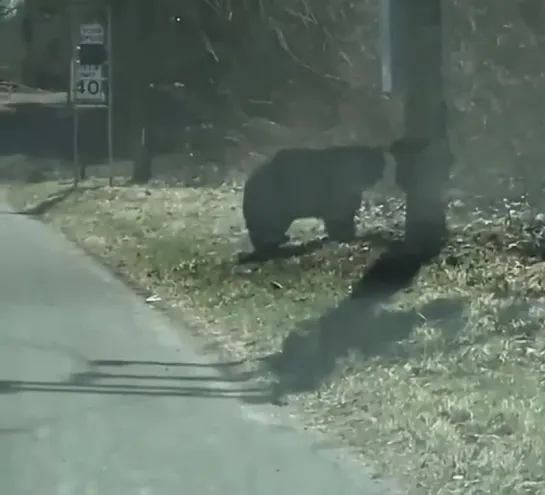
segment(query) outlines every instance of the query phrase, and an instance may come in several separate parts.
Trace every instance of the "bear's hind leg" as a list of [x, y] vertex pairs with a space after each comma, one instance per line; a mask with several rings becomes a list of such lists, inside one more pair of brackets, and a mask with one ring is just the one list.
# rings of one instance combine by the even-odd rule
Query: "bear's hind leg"
[[289, 236], [285, 234], [285, 231], [262, 228], [257, 229], [248, 227], [249, 236], [255, 251], [266, 252], [275, 250], [290, 240]]
[[333, 218], [324, 218], [325, 229], [330, 240], [338, 242], [348, 242], [353, 241], [356, 237], [356, 230], [355, 217], [356, 211], [351, 211], [350, 213], [340, 218], [339, 217]]

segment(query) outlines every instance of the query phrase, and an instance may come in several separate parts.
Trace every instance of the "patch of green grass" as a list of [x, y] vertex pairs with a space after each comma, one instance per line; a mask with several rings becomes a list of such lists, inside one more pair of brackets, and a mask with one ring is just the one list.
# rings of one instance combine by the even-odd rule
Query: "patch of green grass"
[[[458, 494], [539, 494], [545, 488], [545, 265], [539, 257], [539, 238], [528, 233], [516, 217], [470, 208], [452, 208], [453, 237], [442, 255], [421, 270], [413, 284], [369, 311], [362, 311], [362, 301], [342, 302], [362, 273], [377, 256], [375, 244], [366, 240], [350, 245], [324, 245], [315, 252], [288, 259], [241, 265], [236, 262], [237, 251], [247, 247], [240, 210], [240, 192], [226, 187], [218, 189], [148, 188], [126, 187], [84, 191], [58, 204], [45, 217], [87, 250], [114, 264], [133, 282], [152, 291], [200, 324], [201, 331], [235, 356], [251, 360], [286, 348], [286, 338], [304, 327], [300, 340], [311, 355], [320, 330], [328, 329], [333, 352], [336, 334], [341, 341], [350, 326], [357, 338], [315, 389], [292, 394], [289, 399], [312, 426], [337, 433], [378, 463], [384, 473], [405, 479], [414, 493]], [[362, 215], [362, 230], [382, 229], [384, 210], [378, 202], [370, 202]], [[13, 202], [24, 205], [26, 196], [48, 195], [52, 184], [12, 189]], [[314, 238], [322, 229], [316, 222], [302, 222], [293, 227], [293, 236], [302, 239]], [[302, 347], [291, 365], [297, 372], [312, 364]], [[400, 218], [392, 217], [387, 224], [399, 228]], [[391, 200], [387, 211], [398, 211], [395, 201]]]

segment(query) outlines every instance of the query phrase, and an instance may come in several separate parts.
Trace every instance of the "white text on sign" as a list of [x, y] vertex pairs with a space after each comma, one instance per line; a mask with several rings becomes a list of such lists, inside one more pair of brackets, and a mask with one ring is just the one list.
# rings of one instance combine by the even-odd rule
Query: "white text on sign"
[[105, 36], [105, 31], [104, 27], [100, 24], [96, 23], [80, 25], [80, 33], [81, 43], [88, 44], [104, 44]]

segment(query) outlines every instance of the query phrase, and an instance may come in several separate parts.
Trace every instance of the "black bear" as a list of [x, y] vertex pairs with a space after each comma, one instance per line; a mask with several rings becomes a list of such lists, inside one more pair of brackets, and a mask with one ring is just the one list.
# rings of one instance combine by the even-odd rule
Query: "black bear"
[[361, 205], [361, 198], [363, 190], [376, 184], [383, 176], [386, 161], [385, 152], [389, 151], [390, 147], [348, 146], [337, 146], [324, 149], [287, 149], [279, 151], [274, 157], [253, 171], [245, 182], [243, 200], [243, 214], [250, 239], [256, 251], [275, 249], [289, 240], [286, 232], [294, 220], [305, 218], [317, 218], [323, 220], [329, 239], [345, 243], [356, 236], [355, 217]]

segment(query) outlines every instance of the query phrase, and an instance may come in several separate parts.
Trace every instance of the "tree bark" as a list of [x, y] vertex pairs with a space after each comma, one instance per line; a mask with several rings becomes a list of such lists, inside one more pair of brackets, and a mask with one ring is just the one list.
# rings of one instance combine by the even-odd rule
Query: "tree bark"
[[128, 39], [124, 40], [126, 45], [125, 53], [128, 57], [129, 64], [124, 79], [130, 89], [129, 113], [129, 151], [133, 162], [132, 183], [145, 184], [152, 178], [152, 158], [149, 144], [150, 124], [150, 115], [149, 111], [150, 101], [150, 87], [152, 66], [150, 54], [150, 38], [153, 27], [153, 13], [154, 7], [151, 0], [133, 0], [126, 3], [126, 22], [129, 23]]
[[396, 156], [397, 166], [397, 181], [406, 194], [406, 205], [405, 238], [406, 242], [418, 251], [429, 254], [435, 254], [440, 250], [447, 238], [448, 234], [446, 215], [446, 203], [444, 199], [444, 186], [447, 182], [452, 159], [447, 139], [441, 139], [437, 137], [428, 141], [422, 146], [417, 146], [402, 156]]
[[407, 0], [406, 10], [407, 34], [405, 52], [408, 58], [407, 71], [407, 90], [405, 104], [405, 141], [417, 143], [401, 157], [396, 157], [397, 165], [396, 173], [398, 185], [406, 192], [406, 218], [405, 233], [406, 241], [420, 251], [435, 252], [443, 245], [447, 234], [446, 207], [444, 199], [444, 189], [449, 177], [452, 160], [447, 134], [447, 114], [444, 91], [443, 76], [442, 12], [441, 5], [442, 0]]

